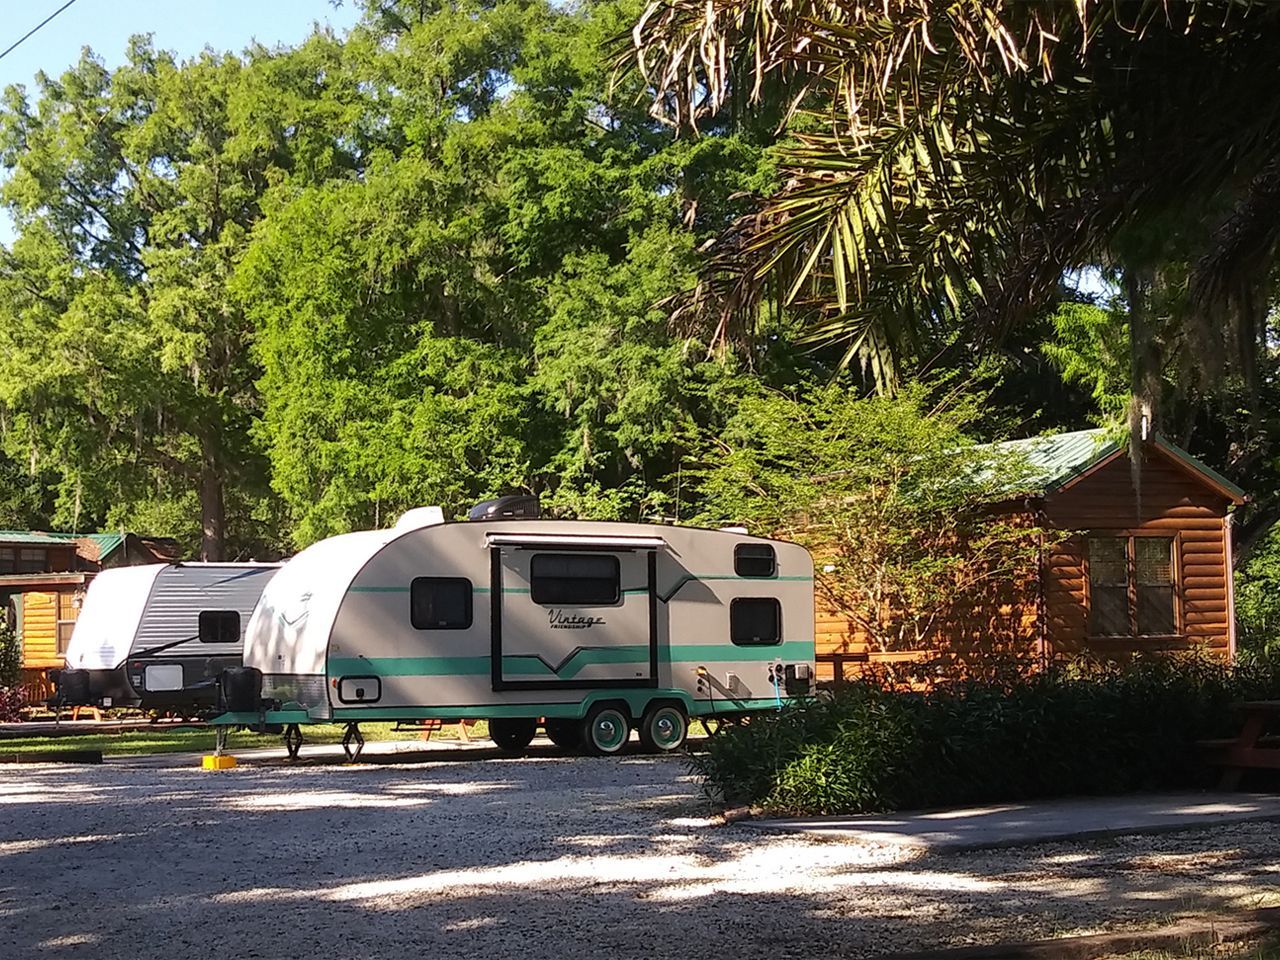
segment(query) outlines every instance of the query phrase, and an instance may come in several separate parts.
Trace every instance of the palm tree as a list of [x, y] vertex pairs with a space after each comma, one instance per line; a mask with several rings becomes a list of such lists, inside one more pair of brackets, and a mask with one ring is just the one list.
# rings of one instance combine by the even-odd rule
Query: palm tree
[[[844, 345], [845, 361], [861, 361], [882, 389], [892, 389], [901, 368], [930, 340], [959, 331], [979, 342], [993, 338], [1046, 303], [1067, 269], [1100, 261], [1120, 269], [1130, 303], [1135, 410], [1152, 403], [1152, 373], [1159, 361], [1145, 321], [1154, 290], [1173, 281], [1185, 285], [1183, 343], [1210, 375], [1227, 363], [1250, 377], [1260, 350], [1280, 224], [1280, 6], [1237, 0], [1075, 0], [651, 0], [634, 29], [623, 65], [637, 68], [652, 88], [654, 112], [687, 136], [728, 105], [783, 109], [782, 186], [712, 246], [702, 280], [676, 307], [677, 316], [707, 320], [722, 337], [752, 324], [766, 300], [805, 314], [813, 340]], [[1190, 265], [1172, 280], [1171, 261]]]

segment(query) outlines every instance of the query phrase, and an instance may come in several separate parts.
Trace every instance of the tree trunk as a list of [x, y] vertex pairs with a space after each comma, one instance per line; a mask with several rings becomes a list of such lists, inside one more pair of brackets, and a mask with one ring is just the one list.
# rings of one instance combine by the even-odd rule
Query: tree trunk
[[1143, 444], [1147, 431], [1153, 431], [1158, 397], [1160, 356], [1149, 314], [1152, 285], [1150, 271], [1127, 267], [1124, 275], [1128, 306], [1131, 392], [1128, 416], [1130, 472], [1135, 494], [1135, 522], [1141, 524], [1142, 500], [1141, 488]]
[[200, 497], [202, 520], [201, 560], [216, 562], [225, 560], [225, 514], [223, 492], [223, 482], [221, 474], [216, 440], [205, 436], [202, 440], [202, 456], [200, 486]]

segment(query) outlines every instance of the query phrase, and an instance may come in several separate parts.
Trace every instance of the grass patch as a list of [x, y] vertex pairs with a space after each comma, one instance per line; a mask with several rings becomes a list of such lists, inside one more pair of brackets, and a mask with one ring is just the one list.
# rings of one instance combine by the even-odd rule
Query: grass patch
[[[211, 752], [215, 746], [215, 730], [210, 727], [189, 727], [177, 725], [158, 725], [153, 728], [112, 732], [105, 731], [57, 736], [16, 737], [0, 739], [0, 753], [9, 754], [64, 750], [100, 750], [104, 756], [135, 756], [182, 752]], [[394, 723], [364, 723], [360, 728], [367, 742], [420, 740], [420, 731], [412, 729], [396, 730]], [[244, 730], [236, 730], [230, 735], [229, 747], [230, 751], [284, 747], [279, 734], [259, 734]], [[304, 752], [307, 744], [331, 744], [341, 742], [344, 726], [337, 724], [318, 724], [303, 728]], [[432, 734], [431, 739], [456, 740], [459, 736], [457, 726], [447, 726]], [[487, 737], [487, 725], [482, 722], [470, 727], [469, 734], [474, 738]]]

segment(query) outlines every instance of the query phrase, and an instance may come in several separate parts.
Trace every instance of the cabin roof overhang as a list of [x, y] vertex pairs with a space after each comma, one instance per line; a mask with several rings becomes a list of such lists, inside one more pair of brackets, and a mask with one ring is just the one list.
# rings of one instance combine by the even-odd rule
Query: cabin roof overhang
[[[1025, 489], [1008, 492], [1010, 500], [1019, 496], [1041, 498], [1067, 490], [1128, 453], [1128, 445], [1109, 436], [1103, 430], [1088, 430], [1065, 434], [1037, 437], [992, 445], [990, 449], [1021, 454], [1027, 458], [1036, 477]], [[1184, 450], [1158, 434], [1153, 434], [1142, 442], [1144, 450], [1153, 451], [1196, 482], [1210, 489], [1233, 505], [1241, 505], [1248, 497], [1242, 489]]]
[[[1181, 449], [1156, 435], [1146, 441], [1147, 446], [1193, 480], [1212, 490], [1233, 505], [1239, 506], [1248, 499], [1243, 490]], [[1117, 460], [1127, 457], [1128, 449], [1118, 446], [1063, 479], [1047, 486], [1044, 491], [1045, 495], [1063, 492], [1083, 481], [1093, 474]]]
[[93, 578], [93, 572], [62, 572], [60, 573], [35, 573], [0, 575], [0, 591], [11, 592], [23, 590], [44, 590], [52, 588], [81, 586]]

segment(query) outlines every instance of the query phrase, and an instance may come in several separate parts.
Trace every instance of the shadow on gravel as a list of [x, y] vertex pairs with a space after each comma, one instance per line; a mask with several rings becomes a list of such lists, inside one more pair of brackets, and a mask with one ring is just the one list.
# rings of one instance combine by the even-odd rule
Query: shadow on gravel
[[903, 852], [705, 826], [697, 789], [679, 760], [636, 757], [623, 760], [560, 759], [358, 767], [260, 765], [217, 774], [188, 769], [28, 768], [0, 771], [0, 957], [9, 958], [356, 958], [484, 957], [563, 958], [861, 957], [957, 942], [1021, 938], [1199, 908], [1256, 903], [1277, 884], [1275, 828], [1261, 823], [1213, 834], [1178, 834], [909, 860]]

